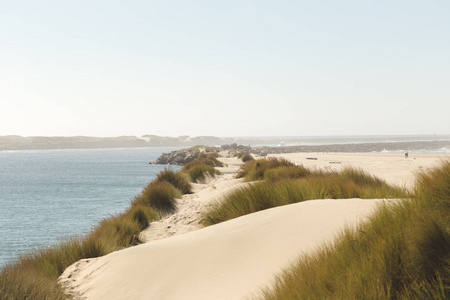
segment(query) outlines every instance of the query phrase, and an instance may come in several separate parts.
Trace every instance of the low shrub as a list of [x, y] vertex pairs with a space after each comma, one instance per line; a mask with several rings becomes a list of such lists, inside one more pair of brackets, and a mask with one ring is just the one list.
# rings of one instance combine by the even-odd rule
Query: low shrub
[[250, 153], [247, 152], [244, 152], [238, 151], [240, 152], [236, 152], [234, 156], [239, 158], [240, 159], [244, 162], [247, 162], [255, 159], [253, 157]]
[[158, 174], [156, 179], [154, 182], [158, 183], [159, 182], [168, 182], [172, 184], [174, 186], [181, 191], [182, 194], [188, 194], [192, 192], [192, 188], [188, 178], [185, 173], [181, 172], [175, 172], [169, 169], [166, 168]]
[[244, 153], [241, 158], [242, 161], [245, 162], [246, 162], [254, 160], [253, 156], [249, 153]]

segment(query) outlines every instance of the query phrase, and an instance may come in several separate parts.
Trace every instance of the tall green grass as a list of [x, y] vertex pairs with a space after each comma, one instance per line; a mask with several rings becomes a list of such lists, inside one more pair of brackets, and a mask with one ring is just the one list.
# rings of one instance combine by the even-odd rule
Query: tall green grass
[[[405, 190], [391, 186], [379, 179], [365, 173], [361, 170], [351, 169], [345, 169], [341, 173], [333, 172], [311, 171], [301, 166], [282, 166], [273, 159], [268, 161], [274, 168], [267, 167], [259, 169], [252, 167], [247, 174], [252, 178], [266, 178], [266, 180], [255, 183], [247, 187], [239, 189], [229, 194], [219, 203], [213, 206], [204, 216], [203, 222], [206, 226], [218, 223], [251, 213], [277, 206], [295, 203], [307, 200], [322, 199], [361, 198], [365, 199], [378, 198], [401, 198], [409, 196]], [[285, 160], [280, 162], [284, 164]]]
[[327, 245], [313, 255], [301, 257], [298, 263], [279, 277], [273, 290], [269, 289], [264, 291], [264, 299], [439, 299], [450, 299], [450, 162], [444, 162], [441, 167], [437, 168], [428, 173], [421, 173], [417, 178], [415, 193], [410, 200], [405, 200], [398, 205], [382, 207], [367, 223], [361, 224], [358, 231], [347, 230], [332, 244]]

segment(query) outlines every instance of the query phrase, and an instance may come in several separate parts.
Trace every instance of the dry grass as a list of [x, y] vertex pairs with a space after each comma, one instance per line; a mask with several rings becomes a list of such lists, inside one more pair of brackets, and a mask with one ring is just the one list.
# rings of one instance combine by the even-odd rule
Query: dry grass
[[179, 172], [175, 172], [169, 169], [165, 168], [163, 172], [162, 170], [157, 176], [155, 183], [160, 182], [168, 182], [181, 191], [182, 194], [188, 194], [192, 193], [192, 188], [188, 177], [185, 173]]
[[88, 237], [73, 238], [49, 249], [38, 251], [22, 256], [18, 262], [6, 266], [0, 274], [0, 299], [68, 299], [63, 290], [57, 282], [58, 278], [67, 267], [79, 260], [85, 258], [98, 257], [120, 249], [135, 245], [139, 242], [137, 237], [140, 231], [148, 225], [149, 220], [156, 220], [159, 216], [149, 207], [136, 206], [124, 214], [103, 220]]
[[164, 214], [176, 212], [176, 200], [174, 199], [181, 197], [181, 192], [170, 183], [166, 181], [158, 181], [151, 183], [143, 190], [139, 196], [137, 196], [133, 202], [134, 205], [139, 204], [151, 207], [157, 211]]
[[223, 163], [216, 159], [220, 156], [216, 153], [204, 154], [206, 153], [201, 153], [195, 160], [187, 164], [183, 167], [183, 171], [191, 168], [192, 166], [201, 164], [216, 167], [223, 167], [224, 165]]
[[225, 165], [217, 159], [218, 155], [217, 153], [211, 153], [209, 154], [201, 153], [198, 158], [191, 162], [187, 164], [183, 167], [182, 171], [188, 175], [192, 182], [197, 182], [197, 183], [201, 182], [205, 180], [207, 176], [215, 176], [221, 173], [213, 167], [222, 167]]
[[[369, 199], [374, 198], [401, 198], [409, 196], [405, 190], [388, 185], [383, 181], [359, 170], [347, 169], [340, 173], [332, 172], [310, 171], [300, 166], [278, 166], [271, 169], [267, 167], [263, 173], [253, 167], [249, 173], [252, 178], [268, 177], [267, 179], [253, 184], [245, 188], [242, 188], [227, 195], [223, 201], [213, 206], [205, 216], [203, 221], [205, 225], [211, 225], [235, 218], [243, 215], [278, 206], [314, 199], [334, 199], [357, 198]], [[272, 164], [278, 165], [278, 162]]]
[[[289, 179], [296, 179], [305, 177], [309, 176], [313, 174], [310, 170], [302, 166], [279, 166], [279, 167], [267, 169], [264, 173], [264, 178], [268, 181], [274, 182]], [[314, 174], [317, 176], [317, 175], [321, 173], [316, 171]]]
[[[111, 252], [135, 245], [139, 243], [138, 235], [151, 221], [159, 219], [159, 214], [156, 210], [166, 212], [173, 209], [173, 199], [181, 195], [180, 191], [167, 181], [162, 181], [149, 185], [125, 213], [105, 219], [86, 237], [73, 238], [48, 249], [44, 249], [20, 257], [18, 261], [5, 266], [0, 275], [0, 299], [68, 299], [63, 290], [57, 282], [58, 278], [67, 267], [81, 259], [103, 256]], [[161, 177], [167, 178], [166, 174]]]
[[243, 178], [247, 181], [261, 180], [265, 179], [265, 173], [267, 170], [276, 168], [280, 167], [295, 166], [295, 164], [285, 159], [281, 158], [276, 158], [270, 157], [272, 158], [253, 160], [249, 161], [243, 165], [241, 169], [238, 173], [236, 177], [239, 178]]
[[411, 200], [406, 200], [395, 206], [381, 208], [367, 223], [361, 225], [358, 231], [347, 230], [333, 245], [327, 245], [314, 255], [300, 258], [299, 263], [279, 277], [275, 289], [264, 291], [264, 299], [450, 299], [450, 162], [444, 162], [441, 167], [418, 176], [414, 195]]
[[246, 152], [238, 151], [240, 152], [236, 152], [234, 156], [238, 157], [240, 159], [244, 162], [246, 162], [254, 160], [253, 156], [250, 153]]

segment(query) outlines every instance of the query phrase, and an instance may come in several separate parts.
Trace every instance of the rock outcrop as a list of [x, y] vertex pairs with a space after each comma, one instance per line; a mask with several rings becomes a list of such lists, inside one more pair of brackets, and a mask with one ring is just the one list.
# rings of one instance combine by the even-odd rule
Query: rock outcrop
[[196, 146], [190, 148], [173, 151], [169, 153], [163, 153], [159, 158], [149, 164], [157, 164], [168, 165], [166, 164], [175, 165], [184, 165], [194, 160], [202, 153], [206, 153], [219, 152], [219, 148], [213, 147]]

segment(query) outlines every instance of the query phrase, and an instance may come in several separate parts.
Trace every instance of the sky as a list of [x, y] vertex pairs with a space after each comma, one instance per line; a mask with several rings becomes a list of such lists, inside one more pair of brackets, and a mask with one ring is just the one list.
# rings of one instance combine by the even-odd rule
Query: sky
[[170, 136], [190, 135], [239, 136], [396, 135], [450, 134], [450, 1], [309, 1], [250, 1], [244, 0], [212, 1], [116, 1], [112, 0], [66, 1], [0, 1], [0, 135], [45, 136], [110, 136], [151, 134]]

